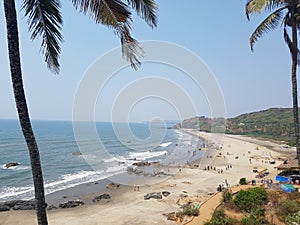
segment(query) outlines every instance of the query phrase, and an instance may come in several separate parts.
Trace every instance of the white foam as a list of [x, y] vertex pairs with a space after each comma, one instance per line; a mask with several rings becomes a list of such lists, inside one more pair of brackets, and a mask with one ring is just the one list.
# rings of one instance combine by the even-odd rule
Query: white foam
[[163, 143], [158, 146], [162, 147], [167, 147], [173, 143], [171, 142], [165, 142], [167, 143]]
[[[75, 173], [63, 175], [57, 180], [51, 181], [44, 184], [45, 190], [45, 194], [49, 194], [55, 192], [69, 188], [74, 187], [78, 185], [96, 181], [101, 180], [120, 173], [126, 170], [125, 164], [120, 166], [109, 167], [104, 171], [80, 171]], [[34, 190], [32, 186], [27, 186], [23, 187], [0, 187], [0, 201], [5, 200], [11, 198], [15, 198], [15, 197], [24, 199], [24, 200], [33, 198], [33, 190]]]
[[140, 160], [144, 160], [156, 157], [167, 154], [169, 153], [166, 151], [156, 151], [154, 152], [146, 151], [144, 152], [131, 152], [129, 155], [130, 158], [133, 159]]

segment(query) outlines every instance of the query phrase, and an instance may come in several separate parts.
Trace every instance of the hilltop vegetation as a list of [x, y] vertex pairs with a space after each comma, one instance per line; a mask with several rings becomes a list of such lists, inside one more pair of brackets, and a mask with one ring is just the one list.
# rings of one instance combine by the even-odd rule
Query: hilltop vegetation
[[[293, 114], [291, 108], [271, 108], [263, 111], [248, 113], [240, 115], [236, 117], [227, 119], [225, 120], [226, 126], [225, 132], [228, 134], [238, 134], [272, 139], [276, 140], [283, 141], [290, 145], [294, 145], [294, 139]], [[184, 120], [181, 124], [174, 125], [174, 129], [175, 128], [198, 129], [202, 131], [211, 132], [211, 127], [219, 123], [219, 126], [221, 126], [221, 118], [208, 118], [203, 116], [201, 117], [196, 117]]]

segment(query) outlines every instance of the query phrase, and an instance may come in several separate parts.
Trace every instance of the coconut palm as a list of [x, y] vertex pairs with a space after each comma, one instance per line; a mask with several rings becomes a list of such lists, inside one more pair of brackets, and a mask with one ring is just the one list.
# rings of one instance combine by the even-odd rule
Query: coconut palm
[[[43, 225], [48, 224], [47, 219], [42, 170], [41, 165], [38, 147], [32, 128], [24, 91], [20, 59], [18, 28], [15, 0], [4, 0], [4, 6], [7, 34], [8, 50], [11, 76], [14, 94], [19, 120], [22, 130], [29, 152], [33, 178], [38, 224]], [[136, 11], [152, 28], [156, 26], [157, 22], [156, 14], [157, 8], [154, 0], [127, 0], [125, 3], [119, 0], [72, 0], [74, 7], [85, 14], [89, 14], [96, 22], [112, 28], [116, 34], [120, 37], [122, 48], [123, 56], [127, 58], [135, 70], [140, 65], [139, 58], [142, 54], [142, 50], [139, 44], [131, 35], [131, 10]], [[31, 34], [31, 39], [42, 38], [41, 51], [44, 55], [45, 61], [49, 69], [55, 73], [59, 73], [60, 63], [59, 65], [60, 45], [63, 38], [61, 34], [62, 22], [60, 11], [61, 0], [23, 0], [22, 7], [28, 20], [29, 30]]]
[[282, 24], [283, 26], [283, 33], [284, 39], [288, 47], [291, 54], [292, 62], [291, 76], [292, 84], [293, 111], [294, 123], [294, 131], [297, 154], [298, 163], [300, 167], [300, 139], [299, 128], [298, 105], [297, 82], [297, 66], [300, 62], [298, 44], [298, 38], [297, 33], [300, 27], [300, 0], [248, 0], [246, 7], [246, 13], [248, 20], [250, 14], [260, 13], [264, 10], [270, 13], [257, 27], [252, 34], [250, 38], [250, 44], [252, 52], [255, 43], [263, 34], [275, 29]]

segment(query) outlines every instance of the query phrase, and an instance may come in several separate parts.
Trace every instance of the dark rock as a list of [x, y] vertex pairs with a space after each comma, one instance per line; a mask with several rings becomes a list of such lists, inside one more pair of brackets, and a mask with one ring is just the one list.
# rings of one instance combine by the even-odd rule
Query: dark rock
[[14, 167], [20, 165], [20, 163], [16, 162], [12, 162], [5, 164], [5, 166], [3, 167], [7, 168]]
[[111, 183], [107, 185], [106, 184], [106, 188], [111, 189], [116, 189], [120, 187], [120, 185], [115, 183]]
[[35, 201], [27, 201], [19, 200], [19, 201], [15, 203], [15, 205], [11, 208], [14, 210], [34, 210], [36, 209], [36, 205]]
[[162, 199], [162, 195], [161, 192], [154, 192], [150, 193], [144, 196], [144, 200], [148, 200], [152, 198], [157, 199]]
[[11, 200], [13, 201], [8, 201], [3, 204], [7, 206], [10, 208], [13, 208], [16, 204], [22, 201], [23, 200]]
[[4, 204], [0, 204], [0, 212], [7, 211], [11, 210], [10, 209], [10, 207], [8, 207], [8, 206]]
[[108, 194], [101, 194], [101, 195], [96, 197], [91, 201], [96, 202], [97, 202], [101, 200], [102, 199], [109, 199], [112, 197]]
[[134, 166], [139, 166], [137, 167], [145, 166], [149, 166], [152, 164], [146, 161], [144, 162], [138, 162], [131, 164]]
[[79, 156], [83, 154], [80, 152], [73, 152], [72, 155], [77, 156]]
[[81, 205], [84, 205], [84, 202], [81, 200], [73, 200], [63, 203], [59, 204], [59, 207], [62, 208], [72, 208], [77, 207]]
[[130, 172], [134, 172], [134, 169], [131, 167], [127, 167], [127, 171]]
[[167, 191], [163, 191], [162, 194], [164, 197], [168, 197], [171, 193]]

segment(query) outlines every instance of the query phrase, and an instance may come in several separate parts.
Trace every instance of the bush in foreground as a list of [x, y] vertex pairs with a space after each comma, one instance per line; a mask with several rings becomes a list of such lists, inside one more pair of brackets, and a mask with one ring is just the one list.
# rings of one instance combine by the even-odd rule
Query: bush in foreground
[[242, 211], [245, 211], [249, 213], [254, 210], [255, 210], [260, 207], [266, 202], [267, 198], [267, 193], [265, 189], [258, 187], [254, 188], [252, 188], [246, 191], [242, 190], [237, 193], [235, 198], [234, 199], [234, 204], [239, 207]]
[[235, 225], [239, 224], [239, 221], [236, 219], [228, 217], [222, 209], [217, 209], [213, 214], [213, 215], [210, 221], [205, 223], [204, 225]]
[[290, 214], [286, 219], [286, 224], [289, 225], [296, 225], [300, 224], [300, 211], [296, 212], [298, 213]]
[[283, 221], [288, 217], [293, 214], [298, 213], [300, 210], [300, 203], [298, 201], [289, 199], [286, 199], [281, 202], [280, 202], [278, 207], [276, 211], [276, 213], [278, 217], [281, 221]]

